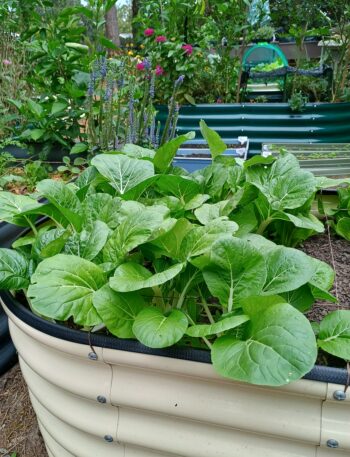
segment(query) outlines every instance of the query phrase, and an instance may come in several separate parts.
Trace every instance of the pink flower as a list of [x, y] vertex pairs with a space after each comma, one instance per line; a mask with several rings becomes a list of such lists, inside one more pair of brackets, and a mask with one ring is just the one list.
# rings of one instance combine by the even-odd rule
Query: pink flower
[[155, 32], [156, 31], [152, 28], [148, 28], [144, 30], [144, 34], [147, 38], [148, 37], [152, 36]]
[[143, 62], [139, 63], [137, 63], [136, 68], [137, 70], [141, 71], [145, 70], [145, 63]]
[[222, 99], [220, 98], [219, 97], [216, 101], [216, 103], [220, 104], [223, 103]]
[[160, 65], [156, 65], [156, 67], [155, 72], [156, 76], [162, 76], [164, 74], [164, 70]]
[[158, 43], [163, 43], [167, 41], [167, 40], [166, 36], [162, 35], [160, 35], [156, 37], [155, 41]]
[[193, 46], [189, 44], [186, 44], [182, 46], [182, 48], [188, 56], [192, 54], [193, 52]]
[[8, 60], [9, 59], [5, 59], [2, 61], [3, 65], [6, 65], [7, 66], [12, 64], [12, 61]]

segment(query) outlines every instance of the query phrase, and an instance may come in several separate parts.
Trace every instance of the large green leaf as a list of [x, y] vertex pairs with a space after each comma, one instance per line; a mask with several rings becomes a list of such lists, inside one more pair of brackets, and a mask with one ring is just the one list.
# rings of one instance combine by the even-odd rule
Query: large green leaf
[[318, 344], [324, 351], [348, 361], [350, 360], [350, 310], [338, 310], [330, 313], [320, 322], [320, 330], [318, 336]]
[[29, 263], [27, 259], [21, 254], [15, 251], [10, 249], [0, 248], [0, 289], [15, 290], [24, 289], [28, 287], [29, 281]]
[[246, 206], [244, 206], [235, 211], [229, 218], [234, 221], [238, 224], [238, 229], [235, 235], [239, 237], [243, 237], [243, 236], [247, 235], [256, 229], [258, 225], [258, 221], [257, 216], [255, 212], [254, 204], [249, 204]]
[[40, 232], [36, 238], [33, 244], [33, 254], [40, 258], [44, 258], [51, 257], [61, 252], [70, 235], [70, 231], [62, 228], [55, 229], [49, 230], [42, 232]]
[[309, 281], [311, 285], [321, 288], [328, 291], [332, 287], [335, 277], [335, 273], [333, 269], [330, 265], [323, 261], [311, 257], [309, 258], [312, 263], [314, 267], [314, 273]]
[[210, 264], [203, 272], [204, 279], [212, 295], [219, 298], [221, 304], [231, 312], [234, 303], [245, 297], [252, 295], [260, 295], [266, 278], [266, 269], [263, 255], [248, 242], [244, 240], [236, 238], [225, 238], [215, 242], [211, 247]]
[[37, 188], [38, 192], [57, 208], [70, 223], [74, 226], [76, 230], [80, 231], [82, 224], [82, 214], [80, 201], [74, 192], [71, 187], [60, 181], [47, 179], [38, 183]]
[[98, 220], [91, 223], [88, 227], [84, 229], [78, 234], [74, 234], [67, 242], [65, 248], [66, 253], [81, 257], [91, 261], [96, 257], [106, 244], [110, 231], [109, 227], [103, 222]]
[[187, 134], [181, 135], [169, 141], [163, 145], [157, 150], [153, 161], [156, 168], [159, 172], [165, 172], [170, 165], [178, 150], [181, 145], [188, 140], [195, 139], [195, 132], [188, 132]]
[[284, 298], [285, 302], [290, 304], [301, 312], [304, 313], [310, 310], [311, 307], [315, 300], [309, 285], [305, 284], [298, 289], [283, 293], [280, 295]]
[[152, 246], [156, 246], [161, 250], [162, 254], [174, 259], [179, 259], [181, 256], [181, 245], [182, 241], [185, 236], [193, 227], [191, 223], [185, 218], [180, 218], [176, 223], [170, 230], [163, 235], [151, 241]]
[[180, 249], [181, 258], [184, 260], [203, 254], [208, 251], [214, 242], [220, 238], [232, 235], [237, 231], [238, 227], [235, 222], [221, 219], [217, 219], [212, 221], [205, 226], [196, 226], [186, 234], [182, 241]]
[[273, 219], [278, 219], [288, 221], [293, 223], [296, 227], [308, 229], [313, 230], [318, 233], [322, 233], [325, 229], [323, 223], [315, 216], [311, 213], [307, 215], [299, 214], [296, 215], [288, 213], [277, 212], [273, 214]]
[[139, 313], [136, 318], [133, 327], [133, 331], [137, 339], [146, 346], [153, 348], [162, 348], [174, 345], [176, 343], [182, 338], [186, 331], [188, 326], [188, 321], [185, 314], [178, 310], [172, 310], [168, 315], [164, 315], [158, 308], [146, 308]]
[[348, 217], [341, 217], [335, 225], [335, 229], [338, 235], [339, 235], [349, 241], [350, 241], [350, 218]]
[[266, 281], [262, 292], [267, 295], [273, 295], [297, 289], [308, 282], [312, 278], [315, 273], [316, 268], [310, 257], [297, 249], [287, 248], [283, 246], [278, 246], [265, 252], [265, 259], [267, 271]]
[[139, 159], [144, 158], [148, 158], [153, 159], [155, 155], [155, 151], [150, 149], [144, 148], [140, 146], [132, 144], [125, 144], [123, 148], [122, 147], [122, 152], [126, 155], [130, 157]]
[[204, 120], [200, 120], [200, 129], [202, 134], [204, 138], [207, 142], [213, 159], [219, 155], [226, 151], [227, 147], [217, 132], [208, 127]]
[[[57, 101], [52, 104], [51, 113], [51, 115], [56, 115], [65, 111], [68, 105], [66, 102], [61, 102]], [[83, 149], [86, 150], [87, 148]], [[78, 151], [81, 152], [83, 151]]]
[[93, 294], [93, 304], [107, 328], [111, 333], [119, 338], [135, 338], [132, 328], [135, 319], [137, 315], [144, 307], [144, 302], [141, 296], [137, 293], [119, 293], [111, 289], [108, 284], [107, 284]]
[[202, 206], [204, 202], [210, 199], [210, 195], [206, 194], [197, 194], [197, 195], [193, 197], [190, 201], [187, 202], [185, 206], [184, 205], [185, 210], [193, 210]]
[[125, 255], [136, 247], [150, 239], [153, 232], [159, 228], [164, 219], [164, 215], [155, 209], [151, 208], [144, 208], [143, 211], [135, 212], [125, 218], [121, 224], [117, 228], [111, 236], [103, 249], [104, 262], [111, 262], [116, 264], [123, 261]]
[[29, 210], [37, 209], [43, 205], [32, 198], [26, 196], [20, 195], [16, 195], [12, 193], [3, 191], [4, 192], [0, 192], [0, 221], [4, 221], [13, 224], [25, 227], [29, 225], [28, 220], [22, 213]]
[[116, 228], [120, 221], [120, 217], [119, 212], [121, 205], [121, 201], [119, 197], [113, 198], [111, 195], [102, 193], [97, 193], [92, 195], [88, 195], [85, 199], [82, 204], [83, 214], [83, 225], [88, 225], [97, 220], [101, 221], [108, 225], [112, 229]]
[[210, 222], [215, 219], [219, 218], [223, 216], [228, 216], [233, 210], [237, 206], [234, 198], [229, 200], [223, 200], [217, 203], [213, 204], [204, 204], [195, 210], [195, 215], [200, 223], [204, 225], [208, 224]]
[[92, 299], [94, 291], [100, 289], [106, 282], [106, 278], [104, 273], [101, 268], [91, 262], [76, 256], [62, 254], [58, 254], [41, 262], [32, 276], [28, 292], [33, 309], [44, 316], [62, 321], [66, 321], [72, 316], [75, 323], [84, 326], [92, 326], [101, 323], [101, 319], [93, 305]]
[[121, 292], [129, 292], [146, 288], [154, 287], [163, 284], [172, 279], [180, 273], [184, 265], [183, 263], [176, 264], [161, 272], [153, 274], [147, 269], [141, 265], [133, 262], [129, 262], [121, 265], [115, 270], [114, 276], [109, 279], [110, 287], [116, 291]]
[[313, 264], [315, 269], [314, 273], [312, 277], [309, 281], [309, 285], [314, 298], [328, 301], [333, 302], [337, 302], [337, 298], [332, 295], [329, 291], [333, 284], [335, 277], [335, 273], [331, 266], [324, 262], [320, 260], [314, 258], [310, 258]]
[[251, 305], [248, 312], [244, 307], [244, 312], [249, 315], [251, 321], [246, 332], [244, 340], [239, 340], [231, 336], [224, 336], [219, 338], [214, 342], [212, 350], [212, 361], [215, 369], [222, 375], [239, 381], [243, 381], [255, 384], [277, 386], [287, 384], [301, 377], [311, 370], [315, 362], [317, 354], [315, 338], [311, 325], [303, 315], [289, 304], [274, 304], [265, 308], [257, 305], [254, 310]]
[[297, 158], [291, 154], [287, 154], [274, 162], [271, 166], [263, 165], [250, 166], [246, 171], [247, 181], [257, 187], [266, 197], [272, 208], [276, 210], [291, 209], [301, 207], [313, 194], [316, 190], [316, 181], [313, 175], [309, 172], [301, 170]]
[[27, 100], [27, 105], [32, 114], [39, 119], [43, 116], [44, 112], [44, 110], [42, 106], [34, 101], [30, 99]]
[[200, 193], [200, 186], [197, 182], [190, 178], [174, 175], [161, 175], [157, 181], [156, 186], [160, 192], [166, 195], [170, 194], [180, 199], [182, 204], [189, 202], [193, 197]]
[[110, 183], [117, 191], [121, 196], [127, 192], [154, 175], [154, 168], [152, 163], [148, 161], [135, 159], [119, 154], [101, 154], [94, 157], [91, 162], [98, 170]]
[[205, 337], [209, 335], [217, 334], [234, 328], [239, 326], [250, 320], [249, 316], [243, 315], [236, 316], [230, 316], [223, 319], [213, 324], [193, 325], [187, 329], [186, 334], [192, 337]]

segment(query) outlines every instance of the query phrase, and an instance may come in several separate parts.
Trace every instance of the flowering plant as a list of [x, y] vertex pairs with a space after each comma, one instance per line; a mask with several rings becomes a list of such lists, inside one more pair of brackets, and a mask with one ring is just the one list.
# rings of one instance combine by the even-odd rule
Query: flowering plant
[[[88, 141], [74, 146], [72, 152], [81, 152], [88, 149], [92, 152], [103, 150], [117, 149], [126, 144], [134, 144], [146, 147], [157, 147], [160, 142], [160, 124], [156, 120], [156, 110], [153, 104], [155, 97], [157, 80], [163, 75], [164, 71], [160, 65], [153, 65], [149, 59], [145, 58], [142, 61], [140, 56], [131, 56], [127, 53], [108, 60], [103, 56], [93, 64], [88, 91], [88, 112], [87, 125]], [[177, 95], [183, 80], [181, 79], [176, 81], [169, 105], [169, 121], [163, 131], [162, 138], [169, 140], [175, 136], [178, 111], [176, 100]]]

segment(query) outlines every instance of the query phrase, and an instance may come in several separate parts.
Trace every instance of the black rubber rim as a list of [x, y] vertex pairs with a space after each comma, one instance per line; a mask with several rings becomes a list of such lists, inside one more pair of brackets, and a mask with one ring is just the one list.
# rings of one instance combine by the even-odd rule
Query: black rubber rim
[[[175, 346], [164, 349], [151, 349], [134, 340], [122, 339], [107, 335], [93, 334], [74, 329], [71, 329], [59, 324], [52, 323], [35, 315], [28, 309], [20, 303], [7, 291], [1, 291], [0, 296], [10, 311], [18, 318], [30, 326], [48, 335], [67, 341], [75, 343], [84, 344], [92, 347], [98, 347], [165, 357], [204, 363], [211, 364], [210, 351], [201, 350], [185, 347], [179, 347]], [[346, 369], [321, 366], [315, 366], [303, 379], [346, 385], [348, 380], [348, 374]]]
[[[8, 327], [8, 320], [6, 315], [1, 306], [0, 307], [0, 376], [6, 373], [18, 360], [16, 350], [11, 340], [11, 339]], [[0, 243], [1, 247], [10, 247], [13, 241], [19, 234], [23, 232], [24, 228], [1, 222], [0, 225]]]

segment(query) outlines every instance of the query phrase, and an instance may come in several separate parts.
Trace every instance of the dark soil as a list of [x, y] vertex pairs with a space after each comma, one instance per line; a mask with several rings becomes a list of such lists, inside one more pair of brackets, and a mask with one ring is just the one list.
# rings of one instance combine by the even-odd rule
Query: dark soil
[[[205, 143], [196, 144], [192, 144], [188, 143], [187, 145], [186, 143], [182, 145], [181, 148], [186, 149], [209, 149], [209, 146]], [[240, 144], [228, 144], [226, 145], [228, 149], [234, 148], [232, 149], [240, 148], [247, 145], [244, 142], [243, 146]]]
[[[329, 240], [328, 234], [326, 233], [311, 238], [304, 242], [301, 248], [304, 252], [329, 264], [336, 271], [336, 276], [333, 289], [330, 292], [338, 298], [339, 303], [320, 302], [316, 302], [311, 310], [308, 314], [308, 318], [313, 321], [320, 321], [325, 315], [334, 310], [339, 309], [350, 309], [350, 243], [346, 240], [332, 235]], [[332, 250], [333, 252], [333, 260], [332, 257]]]
[[47, 453], [39, 430], [35, 414], [30, 403], [27, 387], [22, 376], [18, 365], [17, 365], [0, 378], [0, 457], [9, 457], [12, 453], [16, 453], [16, 457], [47, 457]]

